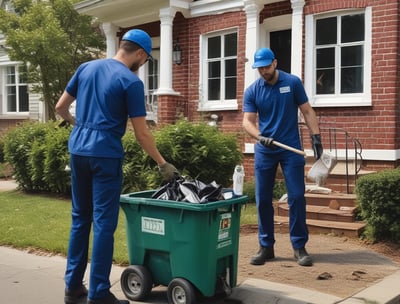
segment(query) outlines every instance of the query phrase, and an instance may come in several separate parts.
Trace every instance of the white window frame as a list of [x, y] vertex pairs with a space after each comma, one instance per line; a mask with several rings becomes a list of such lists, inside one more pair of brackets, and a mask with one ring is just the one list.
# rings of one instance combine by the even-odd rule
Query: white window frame
[[[21, 64], [9, 64], [1, 66], [3, 70], [3, 90], [2, 94], [3, 98], [3, 105], [2, 103], [3, 114], [10, 115], [29, 115], [29, 88], [28, 83], [20, 83], [20, 70]], [[26, 86], [28, 97], [28, 111], [20, 111], [19, 108], [20, 99], [19, 94], [19, 86]], [[16, 88], [15, 89], [16, 98], [15, 103], [16, 111], [8, 111], [8, 93], [7, 89], [12, 86]], [[11, 84], [8, 83], [8, 68], [15, 68], [15, 83]]]
[[[238, 103], [237, 99], [230, 99], [226, 100], [222, 98], [225, 94], [224, 85], [224, 81], [222, 83], [221, 99], [216, 101], [215, 100], [211, 101], [207, 100], [208, 92], [208, 63], [207, 56], [208, 38], [230, 34], [235, 33], [237, 34], [237, 38], [239, 38], [238, 28], [234, 28], [226, 29], [221, 31], [213, 32], [200, 36], [200, 64], [199, 62], [200, 69], [200, 73], [199, 96], [199, 100], [198, 111], [213, 111], [234, 110], [238, 110]], [[221, 69], [221, 80], [224, 80], [224, 69]], [[237, 65], [239, 64], [238, 59], [238, 54], [236, 54]], [[239, 76], [236, 74], [237, 80]], [[222, 61], [225, 58], [221, 58]], [[239, 51], [239, 48], [236, 50]]]
[[156, 122], [158, 121], [158, 115], [157, 111], [158, 107], [157, 96], [155, 93], [160, 85], [160, 41], [159, 37], [157, 37], [152, 39], [152, 43], [153, 47], [152, 52], [152, 57], [158, 61], [158, 79], [157, 88], [150, 91], [149, 88], [148, 76], [149, 78], [148, 69], [148, 63], [144, 64], [138, 71], [138, 77], [142, 80], [144, 84], [145, 96], [147, 116], [146, 117], [147, 120], [152, 120]]
[[[352, 9], [315, 15], [307, 15], [305, 18], [306, 40], [305, 55], [305, 87], [311, 104], [315, 107], [343, 107], [366, 106], [371, 106], [372, 102], [371, 97], [371, 75], [372, 25], [372, 7], [368, 7], [364, 9]], [[316, 84], [317, 82], [315, 74], [316, 62], [315, 42], [316, 20], [322, 17], [325, 18], [337, 16], [341, 15], [342, 16], [353, 14], [359, 14], [363, 13], [365, 17], [365, 38], [363, 46], [364, 46], [364, 60], [363, 64], [364, 70], [364, 76], [363, 80], [364, 86], [362, 93], [355, 93], [320, 95], [316, 95]], [[338, 66], [336, 63], [336, 69]]]

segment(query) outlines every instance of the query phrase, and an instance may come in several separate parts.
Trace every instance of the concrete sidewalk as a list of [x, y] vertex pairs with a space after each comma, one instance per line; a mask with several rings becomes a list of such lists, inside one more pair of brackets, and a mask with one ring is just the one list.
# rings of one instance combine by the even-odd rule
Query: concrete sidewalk
[[[64, 285], [63, 278], [66, 262], [65, 258], [60, 256], [40, 256], [23, 251], [6, 247], [0, 247], [0, 286], [1, 302], [11, 304], [29, 303], [34, 304], [50, 304], [63, 303], [63, 297]], [[399, 270], [371, 287], [367, 288], [347, 299], [342, 299], [335, 296], [292, 286], [255, 279], [248, 279], [233, 289], [232, 295], [225, 299], [202, 299], [198, 304], [225, 304], [229, 303], [258, 304], [270, 303], [291, 304], [332, 304], [336, 303], [351, 304], [371, 303], [378, 304], [400, 304], [400, 291], [399, 287], [400, 277]], [[155, 287], [146, 302], [137, 302], [131, 301], [131, 303], [148, 303], [167, 304], [166, 287]], [[124, 268], [114, 266], [111, 273], [112, 292], [119, 298], [125, 298], [120, 286], [119, 279]]]

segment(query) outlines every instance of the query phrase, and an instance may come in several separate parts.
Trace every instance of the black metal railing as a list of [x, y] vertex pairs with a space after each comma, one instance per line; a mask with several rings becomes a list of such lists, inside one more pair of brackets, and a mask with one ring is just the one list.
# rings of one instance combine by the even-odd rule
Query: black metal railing
[[[339, 161], [344, 161], [345, 167], [346, 185], [346, 189], [347, 193], [351, 193], [350, 188], [350, 178], [351, 174], [350, 169], [350, 164], [354, 162], [354, 170], [353, 174], [354, 178], [354, 185], [358, 178], [358, 174], [361, 169], [363, 159], [362, 158], [362, 145], [358, 139], [350, 135], [350, 133], [343, 129], [339, 128], [324, 127], [320, 127], [320, 131], [322, 135], [324, 147], [325, 150], [329, 150], [336, 158]], [[300, 128], [302, 141], [304, 147], [305, 141], [304, 133], [309, 131], [307, 128]], [[343, 150], [342, 154], [338, 156], [338, 150]]]

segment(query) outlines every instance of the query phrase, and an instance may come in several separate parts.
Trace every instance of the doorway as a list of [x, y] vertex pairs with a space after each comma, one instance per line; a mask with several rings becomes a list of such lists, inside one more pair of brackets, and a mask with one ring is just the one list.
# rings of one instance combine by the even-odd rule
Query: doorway
[[282, 70], [288, 73], [292, 72], [291, 71], [291, 41], [292, 43], [291, 34], [291, 29], [286, 30], [282, 30], [278, 31], [270, 32], [270, 48], [274, 53], [278, 63], [278, 69]]

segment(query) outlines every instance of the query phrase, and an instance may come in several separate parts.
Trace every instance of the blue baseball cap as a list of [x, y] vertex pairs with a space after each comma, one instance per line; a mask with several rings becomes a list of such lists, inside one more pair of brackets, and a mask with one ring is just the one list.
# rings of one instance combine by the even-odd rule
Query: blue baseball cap
[[150, 37], [145, 31], [138, 29], [132, 29], [127, 32], [123, 35], [122, 40], [127, 40], [133, 42], [137, 44], [142, 48], [144, 49], [144, 50], [150, 58], [152, 58], [151, 54], [152, 50], [152, 42]]
[[272, 50], [268, 48], [261, 48], [255, 52], [254, 57], [254, 63], [252, 66], [252, 68], [256, 68], [265, 67], [271, 65], [274, 59], [275, 61], [275, 56]]

